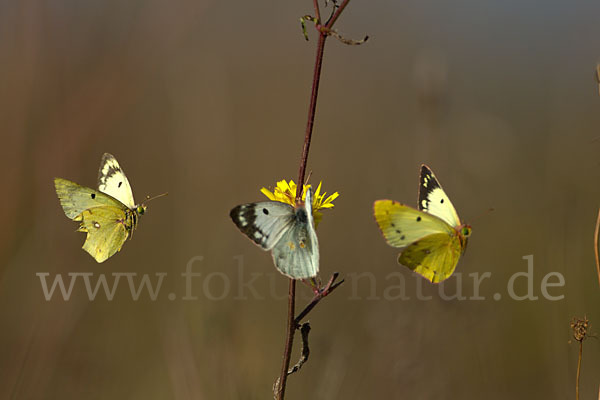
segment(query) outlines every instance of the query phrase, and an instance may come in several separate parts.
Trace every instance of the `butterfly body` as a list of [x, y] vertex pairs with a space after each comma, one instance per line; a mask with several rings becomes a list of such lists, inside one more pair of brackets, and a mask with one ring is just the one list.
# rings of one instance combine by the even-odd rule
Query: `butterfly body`
[[466, 249], [468, 238], [471, 233], [471, 227], [461, 222], [452, 204], [431, 170], [426, 166], [422, 164], [418, 205], [419, 209], [415, 209], [392, 200], [377, 200], [374, 205], [374, 212], [376, 220], [383, 234], [389, 245], [403, 249], [397, 261], [434, 283], [439, 283], [452, 275], [461, 256]]
[[98, 190], [86, 187], [62, 178], [54, 178], [55, 188], [65, 215], [69, 218], [80, 223], [78, 231], [87, 233], [83, 249], [87, 252], [99, 263], [103, 262], [120, 250], [127, 239], [132, 237], [133, 232], [137, 227], [140, 215], [143, 215], [146, 209], [146, 205], [136, 205], [133, 199], [132, 190], [126, 177], [115, 158], [106, 152], [101, 161], [98, 180]]
[[317, 275], [319, 268], [319, 253], [317, 236], [315, 231], [311, 205], [312, 199], [310, 188], [307, 192], [305, 204], [295, 207], [281, 202], [273, 201], [243, 204], [231, 209], [230, 216], [240, 231], [265, 251], [271, 251], [275, 265], [282, 274], [294, 279], [306, 279]]

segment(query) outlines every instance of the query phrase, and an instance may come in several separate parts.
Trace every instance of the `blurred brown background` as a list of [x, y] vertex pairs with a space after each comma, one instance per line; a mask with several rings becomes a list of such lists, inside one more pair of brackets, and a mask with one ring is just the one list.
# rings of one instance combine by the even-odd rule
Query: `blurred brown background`
[[[239, 233], [227, 215], [234, 205], [264, 199], [258, 189], [282, 179], [297, 179], [317, 39], [304, 42], [298, 18], [312, 11], [310, 1], [59, 1], [24, 1], [0, 2], [0, 110], [3, 198], [0, 213], [0, 399], [267, 399], [279, 370], [284, 340], [287, 280], [275, 271], [270, 258]], [[570, 342], [570, 318], [587, 314], [595, 332], [600, 332], [600, 293], [594, 266], [592, 237], [600, 196], [600, 96], [592, 75], [600, 54], [600, 4], [588, 1], [352, 1], [336, 26], [348, 38], [372, 37], [365, 46], [350, 47], [328, 40], [309, 166], [314, 183], [323, 180], [325, 190], [341, 194], [318, 228], [323, 278], [338, 270], [348, 281], [311, 313], [311, 361], [289, 381], [288, 398], [341, 399], [527, 399], [574, 398], [577, 345]], [[485, 300], [443, 300], [435, 287], [415, 278], [395, 261], [398, 251], [385, 245], [372, 216], [372, 201], [383, 197], [416, 205], [419, 164], [431, 165], [463, 219], [473, 224], [473, 237], [458, 267], [465, 296], [474, 294], [469, 273], [492, 273], [479, 290]], [[137, 199], [167, 191], [169, 196], [151, 203], [133, 240], [105, 264], [98, 264], [80, 248], [85, 236], [62, 213], [51, 181], [57, 175], [94, 188], [100, 159], [103, 152], [113, 152], [127, 173]], [[135, 302], [123, 277], [111, 302], [102, 292], [90, 302], [80, 276], [67, 302], [57, 293], [46, 302], [37, 272], [63, 275], [75, 272], [105, 274], [111, 284], [116, 272], [166, 275], [155, 302], [145, 292]], [[597, 399], [600, 372], [599, 341], [585, 341], [580, 398]], [[534, 254], [534, 301], [515, 301], [506, 294], [511, 275], [528, 267], [523, 256]], [[552, 295], [565, 295], [561, 301], [543, 299], [539, 284], [548, 272], [561, 272], [566, 286], [549, 290]], [[198, 300], [184, 300], [186, 264], [196, 256], [193, 294]], [[407, 300], [385, 298], [385, 290], [399, 281], [404, 276]], [[301, 284], [299, 308], [311, 293]], [[528, 290], [524, 278], [515, 285], [519, 295]], [[455, 278], [443, 287], [449, 294], [456, 290]], [[432, 300], [417, 300], [417, 286]]]

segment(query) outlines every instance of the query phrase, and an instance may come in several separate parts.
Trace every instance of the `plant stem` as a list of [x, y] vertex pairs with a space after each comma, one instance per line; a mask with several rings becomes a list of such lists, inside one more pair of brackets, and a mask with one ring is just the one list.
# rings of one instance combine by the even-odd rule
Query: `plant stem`
[[582, 351], [583, 341], [579, 341], [579, 354], [577, 367], [576, 384], [576, 400], [579, 400], [579, 387], [580, 375], [581, 367], [582, 355]]
[[[319, 32], [310, 101], [304, 142], [298, 175], [298, 189], [296, 195], [296, 204], [300, 203], [302, 199], [303, 187], [306, 171], [307, 163], [314, 123], [324, 50], [325, 41], [328, 36], [327, 32], [333, 25], [350, 0], [344, 0], [343, 2], [334, 13], [325, 26], [321, 26], [321, 20], [318, 0], [313, 0], [317, 31]], [[288, 314], [284, 355], [279, 381], [279, 383], [276, 388], [276, 399], [280, 400], [284, 399], [291, 354], [295, 332], [298, 326], [295, 316], [295, 299], [296, 283], [294, 279], [290, 279], [289, 285], [288, 306]], [[340, 282], [332, 287], [330, 283], [323, 294], [317, 295], [315, 299], [303, 312], [303, 318], [324, 297], [342, 283]]]
[[320, 13], [320, 8], [318, 2], [320, 0], [313, 0], [313, 5], [315, 12], [315, 18], [320, 21], [321, 18]]
[[[343, 2], [328, 21], [325, 26], [321, 26], [320, 12], [318, 2], [318, 0], [313, 0], [317, 25], [317, 29], [319, 33], [316, 57], [313, 76], [313, 81], [307, 123], [305, 134], [305, 138], [298, 176], [298, 187], [303, 188], [304, 181], [313, 128], [316, 111], [317, 100], [324, 52], [325, 41], [328, 36], [325, 30], [331, 29], [334, 24], [349, 2], [351, 0], [344, 0]], [[300, 202], [302, 197], [302, 190], [296, 192], [296, 203]]]
[[310, 103], [304, 143], [298, 176], [298, 187], [302, 188], [296, 192], [296, 203], [300, 202], [302, 197], [302, 191], [305, 175], [313, 128], [316, 109], [318, 92], [323, 58], [325, 41], [327, 36], [320, 32], [317, 47], [317, 52], [314, 70]]
[[342, 4], [339, 7], [334, 14], [329, 20], [326, 25], [327, 28], [332, 28], [333, 25], [339, 17], [349, 2], [351, 0], [344, 0]]
[[285, 347], [282, 368], [277, 389], [277, 399], [284, 399], [289, 366], [291, 357], [291, 353], [296, 326], [294, 317], [295, 313], [295, 291], [296, 289], [295, 280], [290, 278], [288, 300], [288, 316]]
[[594, 248], [596, 265], [598, 277], [599, 284], [600, 286], [600, 261], [599, 250], [598, 245], [599, 247], [598, 239], [599, 241], [600, 221], [600, 209], [599, 209], [594, 236]]
[[302, 321], [308, 314], [321, 300], [332, 292], [344, 282], [344, 280], [334, 284], [335, 281], [339, 275], [336, 271], [332, 276], [329, 281], [323, 289], [319, 289], [309, 304], [296, 316], [295, 321], [295, 325], [298, 326], [300, 325]]
[[[313, 77], [313, 81], [309, 111], [304, 143], [298, 178], [298, 189], [296, 195], [296, 203], [300, 202], [302, 197], [303, 186], [314, 121], [323, 55], [326, 36], [320, 32], [317, 49], [317, 53]], [[288, 315], [286, 337], [284, 354], [277, 393], [277, 400], [284, 400], [288, 373], [294, 336], [296, 328], [295, 318], [295, 280], [290, 278], [288, 304]]]

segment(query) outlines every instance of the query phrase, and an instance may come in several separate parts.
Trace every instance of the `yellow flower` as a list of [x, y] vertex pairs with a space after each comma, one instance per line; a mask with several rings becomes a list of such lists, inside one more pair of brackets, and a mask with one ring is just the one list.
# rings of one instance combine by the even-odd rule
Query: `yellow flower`
[[[297, 186], [291, 179], [288, 184], [287, 180], [278, 181], [273, 193], [264, 187], [260, 191], [272, 201], [279, 201], [295, 207], [295, 201], [297, 190]], [[333, 201], [340, 195], [337, 191], [326, 198], [326, 192], [320, 193], [322, 184], [321, 181], [313, 195], [313, 200], [312, 204], [313, 216], [315, 223], [315, 227], [322, 220], [322, 213], [317, 210], [321, 209], [332, 208], [334, 207]], [[303, 185], [302, 200], [305, 200], [306, 194], [306, 190], [312, 185]]]

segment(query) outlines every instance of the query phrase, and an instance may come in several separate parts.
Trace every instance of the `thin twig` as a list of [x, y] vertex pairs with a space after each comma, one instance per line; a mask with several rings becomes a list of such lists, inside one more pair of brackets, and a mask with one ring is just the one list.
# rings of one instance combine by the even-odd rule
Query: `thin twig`
[[599, 95], [600, 93], [600, 64], [597, 64], [595, 72], [596, 83], [597, 82], [599, 86], [598, 85]]
[[576, 383], [576, 400], [579, 400], [579, 389], [580, 375], [581, 367], [582, 355], [582, 351], [583, 341], [579, 341], [579, 352], [577, 368]]
[[338, 40], [344, 44], [349, 45], [359, 45], [363, 44], [367, 41], [369, 37], [367, 36], [360, 40], [356, 40], [348, 39], [344, 37], [335, 30], [331, 29], [330, 29], [326, 31], [329, 35], [334, 37]]
[[334, 284], [335, 281], [339, 275], [339, 273], [335, 272], [330, 279], [326, 286], [322, 289], [318, 289], [315, 295], [309, 304], [296, 316], [295, 321], [296, 326], [299, 326], [301, 322], [312, 309], [325, 297], [332, 292], [344, 282], [344, 279]]
[[313, 5], [315, 13], [315, 18], [320, 21], [321, 18], [320, 13], [320, 7], [318, 3], [318, 0], [313, 0]]
[[583, 342], [587, 337], [591, 336], [588, 330], [590, 325], [589, 321], [585, 315], [582, 319], [574, 317], [571, 322], [571, 327], [573, 331], [573, 337], [579, 344], [579, 352], [577, 368], [576, 383], [576, 400], [579, 400], [579, 387], [581, 367], [582, 356], [583, 350]]
[[600, 286], [600, 262], [599, 247], [598, 249], [599, 244], [598, 239], [599, 241], [600, 223], [600, 209], [599, 209], [594, 236], [594, 248], [596, 265], [599, 284]]
[[301, 356], [298, 362], [288, 371], [288, 376], [300, 370], [304, 364], [308, 360], [310, 353], [308, 338], [311, 328], [310, 323], [303, 323], [300, 329], [302, 340], [302, 351]]
[[[308, 336], [311, 328], [309, 322], [305, 323], [299, 328], [302, 336], [302, 351], [301, 356], [299, 360], [292, 368], [288, 370], [287, 375], [290, 375], [299, 371], [302, 367], [308, 360], [310, 354], [310, 350], [308, 340]], [[280, 378], [278, 378], [273, 387], [275, 398], [277, 398], [277, 392], [280, 382]]]
[[[598, 238], [599, 240], [600, 222], [600, 208], [599, 210], [595, 229], [594, 238], [594, 248], [596, 265], [598, 277], [599, 284], [600, 286], [600, 260], [598, 245], [599, 246]], [[598, 84], [599, 84], [598, 89], [600, 95], [600, 64], [597, 64], [595, 72], [595, 77]]]
[[340, 5], [339, 6], [335, 12], [327, 22], [326, 25], [327, 28], [332, 28], [333, 25], [339, 17], [340, 15], [348, 4], [350, 0], [344, 0], [342, 4]]

